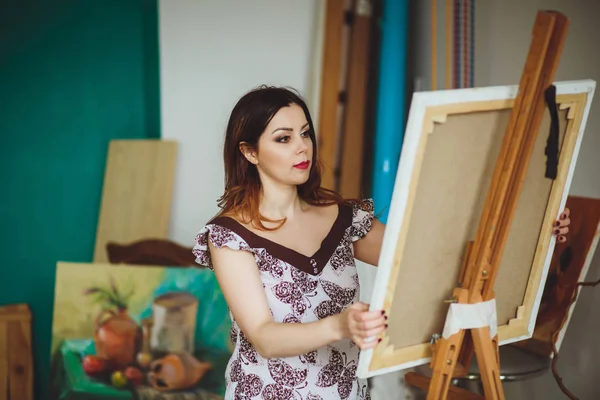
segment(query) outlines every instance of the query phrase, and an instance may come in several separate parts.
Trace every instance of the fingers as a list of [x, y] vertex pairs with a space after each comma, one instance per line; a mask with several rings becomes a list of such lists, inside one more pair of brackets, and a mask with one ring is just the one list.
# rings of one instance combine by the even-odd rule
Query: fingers
[[355, 317], [353, 321], [352, 321], [356, 329], [360, 331], [365, 331], [374, 329], [380, 326], [382, 326], [386, 323], [386, 319], [380, 314], [378, 317], [374, 318]]
[[382, 311], [378, 310], [373, 310], [375, 311], [367, 311], [357, 312], [353, 314], [352, 318], [354, 322], [360, 323], [365, 322], [363, 323], [379, 320], [383, 318], [383, 319], [387, 319], [387, 318]]
[[374, 340], [356, 340], [354, 341], [355, 343], [361, 350], [365, 350], [374, 348], [380, 341], [376, 339], [372, 339]]
[[355, 310], [350, 316], [348, 323], [351, 339], [362, 349], [366, 349], [374, 347], [380, 341], [375, 338], [387, 328], [387, 318], [382, 311], [377, 310], [373, 311], [361, 311]]
[[555, 221], [554, 227], [564, 227], [569, 226], [571, 222], [570, 218], [564, 218], [566, 219], [562, 219]]
[[562, 235], [566, 235], [569, 231], [569, 228], [567, 227], [559, 227], [561, 228], [556, 228], [553, 230], [553, 234], [558, 236], [559, 235], [564, 236]]
[[558, 243], [565, 243], [567, 239], [566, 235], [567, 235], [569, 231], [569, 227], [571, 223], [570, 216], [570, 208], [565, 208], [563, 212], [560, 214], [559, 219], [555, 221], [553, 228], [553, 233], [557, 238]]
[[357, 302], [353, 304], [349, 307], [353, 310], [360, 311], [368, 311], [369, 307], [369, 305], [363, 302]]
[[357, 323], [352, 331], [356, 335], [364, 338], [368, 338], [377, 335], [387, 328], [385, 321], [381, 322], [378, 320], [376, 321], [370, 321], [366, 323], [365, 322]]

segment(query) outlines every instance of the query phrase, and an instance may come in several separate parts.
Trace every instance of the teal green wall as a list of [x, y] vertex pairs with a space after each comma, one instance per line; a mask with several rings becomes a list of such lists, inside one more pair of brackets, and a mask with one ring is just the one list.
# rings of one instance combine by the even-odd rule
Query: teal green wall
[[23, 302], [31, 304], [33, 314], [36, 399], [45, 399], [49, 374], [49, 353], [54, 289], [55, 265], [58, 260], [88, 261], [92, 258], [108, 140], [122, 138], [158, 138], [160, 127], [158, 40], [158, 0], [92, 0], [48, 1], [14, 0], [4, 3], [0, 15], [0, 190], [1, 264], [4, 276], [0, 279], [0, 304]]

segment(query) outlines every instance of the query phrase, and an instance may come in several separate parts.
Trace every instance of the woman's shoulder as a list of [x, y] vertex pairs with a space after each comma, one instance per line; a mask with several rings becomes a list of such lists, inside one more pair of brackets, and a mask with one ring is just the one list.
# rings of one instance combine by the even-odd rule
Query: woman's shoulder
[[355, 241], [365, 236], [371, 230], [374, 217], [374, 203], [372, 198], [360, 198], [358, 199], [352, 199], [346, 200], [346, 206], [350, 215], [350, 228], [352, 240]]
[[334, 226], [343, 226], [344, 229], [349, 229], [353, 240], [357, 240], [365, 236], [371, 229], [374, 216], [374, 205], [373, 198], [350, 198], [344, 199], [334, 204], [330, 204], [319, 207], [323, 217], [323, 221], [330, 220], [332, 214], [337, 213]]
[[349, 208], [355, 213], [362, 211], [363, 212], [373, 212], [374, 208], [374, 202], [372, 198], [368, 197], [364, 197], [362, 198], [350, 198], [344, 199], [344, 206]]
[[373, 214], [374, 210], [374, 203], [372, 198], [367, 197], [365, 198], [344, 198], [339, 204], [340, 212], [350, 215], [353, 221], [361, 217], [365, 214]]
[[212, 262], [209, 247], [209, 243], [214, 247], [218, 249], [224, 247], [235, 250], [244, 250], [254, 253], [254, 250], [248, 242], [241, 225], [237, 220], [229, 216], [219, 215], [208, 221], [198, 232], [195, 237], [194, 242], [193, 253], [198, 264], [212, 268]]

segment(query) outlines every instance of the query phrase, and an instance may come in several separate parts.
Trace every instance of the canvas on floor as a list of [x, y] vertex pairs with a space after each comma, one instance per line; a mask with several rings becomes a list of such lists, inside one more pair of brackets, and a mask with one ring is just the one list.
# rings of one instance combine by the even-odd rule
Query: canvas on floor
[[57, 267], [51, 349], [52, 399], [129, 399], [210, 400], [223, 398], [226, 366], [231, 353], [230, 324], [227, 306], [212, 271], [205, 268], [179, 268], [115, 264], [58, 263]]

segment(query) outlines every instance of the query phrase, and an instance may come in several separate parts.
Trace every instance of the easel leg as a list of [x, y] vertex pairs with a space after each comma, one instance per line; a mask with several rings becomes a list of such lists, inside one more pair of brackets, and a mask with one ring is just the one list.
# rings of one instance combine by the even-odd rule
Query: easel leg
[[[431, 366], [433, 373], [428, 393], [427, 400], [446, 400], [451, 382], [458, 360], [465, 335], [465, 330], [461, 330], [447, 339], [439, 339], [434, 345], [434, 354]], [[466, 289], [456, 288], [452, 294], [458, 303], [466, 303], [468, 296], [468, 292]]]
[[451, 381], [453, 377], [453, 373], [456, 366], [462, 343], [464, 336], [464, 329], [452, 336], [447, 340], [439, 340], [439, 346], [436, 350], [437, 357], [435, 363], [432, 367], [433, 373], [428, 393], [427, 400], [446, 400]]
[[486, 399], [495, 400], [501, 400], [505, 398], [502, 383], [500, 379], [499, 360], [499, 351], [497, 337], [491, 338], [489, 327], [472, 329], [471, 332], [475, 349], [478, 365]]

